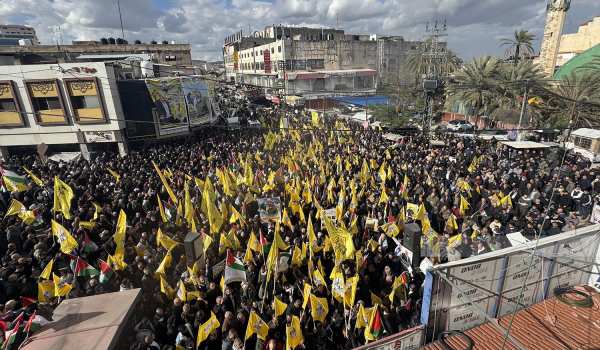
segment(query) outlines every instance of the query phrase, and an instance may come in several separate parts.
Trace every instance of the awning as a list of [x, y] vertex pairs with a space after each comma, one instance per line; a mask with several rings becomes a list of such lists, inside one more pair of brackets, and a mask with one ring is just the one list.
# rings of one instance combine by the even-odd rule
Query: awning
[[539, 149], [550, 148], [551, 146], [536, 142], [530, 141], [504, 141], [500, 143], [502, 144], [515, 149]]
[[343, 103], [357, 106], [374, 105], [385, 105], [389, 103], [389, 97], [381, 95], [375, 95], [373, 96], [343, 96], [333, 97], [333, 100]]

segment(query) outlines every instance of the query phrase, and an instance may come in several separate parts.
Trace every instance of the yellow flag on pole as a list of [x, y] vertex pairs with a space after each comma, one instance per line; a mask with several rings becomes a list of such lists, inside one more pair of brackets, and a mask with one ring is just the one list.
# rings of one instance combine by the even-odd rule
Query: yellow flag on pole
[[161, 246], [167, 250], [170, 250], [179, 243], [166, 235], [162, 232], [161, 228], [158, 228], [156, 239], [157, 247]]
[[328, 307], [328, 303], [327, 299], [317, 297], [311, 294], [310, 296], [311, 310], [312, 317], [316, 321], [324, 322], [327, 316], [329, 310]]
[[74, 196], [73, 191], [70, 186], [58, 178], [58, 176], [55, 176], [54, 187], [54, 201], [53, 212], [61, 212], [66, 219], [71, 219], [70, 209], [72, 200]]
[[40, 275], [40, 278], [45, 279], [49, 279], [52, 272], [54, 260], [54, 258], [48, 262]]
[[248, 323], [246, 330], [245, 337], [245, 341], [253, 335], [256, 334], [259, 339], [265, 340], [268, 334], [269, 326], [253, 311], [251, 311], [249, 316]]
[[23, 167], [24, 170], [28, 175], [34, 183], [40, 187], [42, 187], [45, 185], [43, 181], [40, 179], [27, 168], [25, 167]]
[[114, 235], [113, 234], [113, 239], [116, 245], [115, 256], [119, 256], [122, 260], [124, 258], [125, 250], [125, 244], [126, 222], [127, 218], [125, 213], [121, 208], [119, 215], [116, 227], [116, 231]]
[[38, 282], [38, 302], [43, 303], [48, 303], [55, 295], [55, 286], [53, 280], [43, 280]]
[[121, 176], [116, 172], [113, 170], [109, 168], [107, 168], [107, 172], [108, 171], [110, 175], [114, 177], [117, 183], [121, 182], [120, 181]]
[[282, 302], [279, 298], [275, 297], [274, 296], [273, 308], [275, 313], [275, 317], [278, 317], [283, 314], [286, 310], [288, 306], [286, 303]]
[[292, 316], [292, 320], [290, 325], [286, 325], [286, 350], [292, 350], [302, 344], [304, 340], [300, 323], [300, 319], [296, 316]]
[[220, 327], [220, 323], [214, 313], [211, 310], [211, 317], [206, 322], [199, 326], [197, 335], [196, 348], [209, 337], [214, 331]]
[[157, 195], [157, 201], [160, 214], [163, 223], [167, 223], [168, 221], [162, 202], [158, 194]]
[[175, 195], [163, 173], [153, 160], [152, 162], [152, 166], [153, 165], [159, 177], [169, 196], [173, 203], [178, 203], [177, 197]]
[[61, 252], [65, 254], [70, 254], [74, 249], [78, 247], [78, 243], [70, 233], [64, 227], [54, 220], [51, 220], [51, 227], [53, 235], [55, 236], [59, 243]]
[[309, 299], [311, 292], [311, 285], [307, 283], [304, 283], [303, 294], [303, 300], [302, 309], [304, 310], [306, 307], [309, 301]]

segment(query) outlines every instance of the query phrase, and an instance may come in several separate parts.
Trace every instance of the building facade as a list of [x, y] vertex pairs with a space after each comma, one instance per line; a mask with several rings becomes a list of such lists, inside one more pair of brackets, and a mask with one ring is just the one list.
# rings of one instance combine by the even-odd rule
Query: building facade
[[600, 17], [596, 17], [579, 27], [577, 32], [562, 35], [557, 56], [556, 66], [562, 66], [571, 59], [599, 44], [600, 44]]
[[267, 89], [284, 91], [286, 94], [301, 95], [308, 99], [336, 95], [354, 95], [375, 94], [379, 82], [390, 77], [399, 77], [400, 67], [410, 50], [417, 50], [418, 43], [405, 41], [400, 37], [387, 37], [378, 39], [376, 35], [353, 35], [337, 29], [271, 26], [245, 37], [241, 31], [225, 39], [223, 50], [226, 80], [255, 85]]
[[114, 67], [110, 64], [102, 62], [86, 62], [82, 63], [46, 64], [40, 65], [0, 66], [0, 132], [0, 152], [4, 157], [14, 149], [33, 148], [41, 144], [47, 145], [50, 150], [57, 149], [81, 152], [84, 157], [88, 157], [90, 152], [97, 148], [113, 147], [123, 154], [127, 152], [123, 132], [125, 124], [116, 82]]
[[34, 28], [22, 25], [16, 25], [0, 24], [0, 46], [8, 45], [9, 46], [24, 44], [27, 45], [36, 45], [40, 43], [38, 39]]
[[160, 65], [159, 70], [167, 75], [173, 73], [181, 72], [185, 74], [192, 73], [193, 67], [191, 55], [191, 49], [189, 44], [102, 44], [94, 41], [70, 45], [66, 45], [0, 46], [0, 65], [19, 65], [82, 62], [97, 60], [99, 56], [103, 56], [110, 60], [112, 56], [137, 55], [148, 55], [153, 63]]

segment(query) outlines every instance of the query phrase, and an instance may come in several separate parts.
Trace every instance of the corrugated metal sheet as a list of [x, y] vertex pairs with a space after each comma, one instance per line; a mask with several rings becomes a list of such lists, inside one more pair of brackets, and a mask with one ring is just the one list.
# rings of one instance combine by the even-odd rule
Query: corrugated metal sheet
[[599, 139], [600, 137], [600, 130], [587, 128], [582, 128], [575, 130], [572, 132], [572, 136], [577, 136], [589, 138], [594, 139]]
[[[517, 313], [509, 334], [527, 349], [536, 350], [582, 349], [600, 349], [600, 294], [591, 291], [594, 302], [594, 306], [590, 308], [583, 308], [566, 305], [555, 298], [548, 299], [545, 303], [539, 303]], [[464, 332], [474, 341], [473, 350], [501, 350], [505, 334], [489, 323], [487, 323]], [[446, 339], [449, 349], [439, 341], [426, 345], [421, 349], [430, 350], [462, 350], [467, 349], [467, 343], [465, 339], [459, 336], [453, 336]], [[510, 314], [498, 319], [500, 326], [506, 329], [510, 322], [512, 316]], [[504, 350], [516, 350], [519, 349], [508, 340]]]

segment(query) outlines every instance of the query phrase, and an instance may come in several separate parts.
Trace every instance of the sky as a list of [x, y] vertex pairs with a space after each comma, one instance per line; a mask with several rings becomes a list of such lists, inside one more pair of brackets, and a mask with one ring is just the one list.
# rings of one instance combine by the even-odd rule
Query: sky
[[[356, 34], [400, 35], [409, 40], [420, 40], [426, 37], [426, 23], [437, 19], [446, 21], [448, 26], [447, 39], [449, 47], [465, 60], [484, 55], [503, 55], [505, 50], [499, 44], [500, 39], [512, 36], [515, 30], [524, 29], [534, 33], [538, 39], [535, 44], [536, 52], [540, 49], [539, 39], [542, 35], [545, 17], [545, 0], [272, 0], [120, 0], [126, 39], [131, 42], [137, 39], [144, 41], [165, 40], [191, 44], [193, 59], [221, 60], [223, 39], [241, 29], [245, 32], [261, 30], [267, 25], [280, 24], [335, 27]], [[65, 45], [73, 40], [97, 40], [102, 37], [121, 37], [121, 32], [116, 0], [1, 0], [0, 5], [0, 23], [29, 25], [35, 27], [38, 37], [43, 44], [56, 43], [61, 38]], [[574, 0], [567, 16], [565, 32], [575, 32], [578, 26], [596, 16], [600, 16], [600, 0]]]

